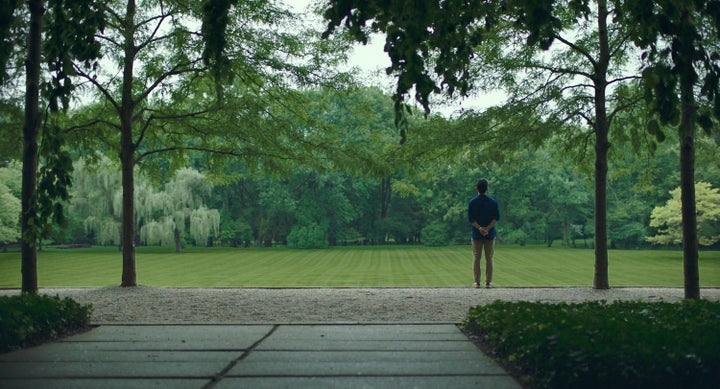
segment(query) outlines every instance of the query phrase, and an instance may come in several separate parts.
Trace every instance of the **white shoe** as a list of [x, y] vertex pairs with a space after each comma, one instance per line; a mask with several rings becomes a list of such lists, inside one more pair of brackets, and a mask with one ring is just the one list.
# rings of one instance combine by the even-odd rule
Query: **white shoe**
[[475, 282], [474, 285], [475, 288], [480, 288], [480, 284], [477, 282]]
[[484, 286], [489, 289], [490, 288], [492, 288], [492, 283], [488, 283]]

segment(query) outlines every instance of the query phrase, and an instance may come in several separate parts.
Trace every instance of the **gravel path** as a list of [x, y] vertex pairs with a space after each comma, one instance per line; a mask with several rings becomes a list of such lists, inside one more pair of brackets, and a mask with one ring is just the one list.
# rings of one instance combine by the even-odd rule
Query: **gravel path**
[[[101, 288], [41, 289], [39, 293], [71, 298], [82, 304], [93, 304], [92, 324], [157, 324], [212, 323], [252, 324], [263, 323], [285, 324], [316, 323], [421, 323], [432, 322], [459, 323], [464, 319], [470, 307], [499, 300], [516, 301], [566, 302], [632, 300], [677, 302], [684, 298], [683, 288], [615, 288], [608, 290], [597, 290], [587, 287], [565, 288], [510, 288], [498, 287], [491, 289], [457, 288], [330, 288], [268, 289], [244, 288], [239, 289], [163, 288], [141, 286], [133, 288], [109, 287]], [[705, 288], [701, 290], [701, 297], [720, 302], [720, 288]], [[0, 295], [18, 294], [19, 290], [0, 290]]]

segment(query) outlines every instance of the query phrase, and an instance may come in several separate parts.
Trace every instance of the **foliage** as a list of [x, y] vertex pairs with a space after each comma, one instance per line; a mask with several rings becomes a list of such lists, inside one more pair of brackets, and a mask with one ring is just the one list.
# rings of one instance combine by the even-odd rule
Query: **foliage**
[[[711, 184], [704, 182], [699, 182], [695, 184], [696, 197], [697, 219], [698, 227], [697, 229], [699, 244], [706, 246], [711, 246], [720, 241], [720, 189], [712, 188]], [[658, 229], [657, 234], [647, 238], [648, 242], [655, 244], [664, 244], [677, 245], [683, 242], [681, 212], [681, 191], [679, 187], [670, 192], [672, 198], [663, 206], [658, 206], [654, 208], [651, 215], [650, 226]]]
[[424, 245], [431, 246], [447, 246], [450, 242], [449, 238], [448, 227], [446, 223], [435, 222], [428, 225], [422, 229], [422, 241]]
[[328, 248], [328, 240], [326, 231], [317, 223], [309, 223], [307, 224], [300, 224], [293, 227], [287, 237], [287, 243], [289, 248], [309, 249]]
[[682, 96], [678, 91], [697, 86], [698, 97], [708, 104], [694, 107], [691, 117], [692, 125], [697, 124], [709, 134], [716, 129], [711, 118], [720, 119], [720, 68], [717, 63], [720, 47], [717, 46], [717, 35], [720, 30], [720, 15], [717, 2], [713, 0], [699, 0], [691, 2], [680, 0], [665, 1], [655, 4], [642, 0], [624, 1], [621, 11], [626, 15], [628, 22], [639, 27], [633, 37], [636, 44], [644, 49], [643, 60], [647, 63], [643, 75], [647, 82], [646, 98], [652, 105], [652, 109], [658, 116], [648, 123], [648, 130], [652, 135], [663, 136], [659, 123], [679, 126], [683, 108], [682, 103], [690, 103], [688, 96]]
[[84, 328], [88, 325], [93, 308], [89, 305], [82, 305], [69, 298], [61, 299], [57, 296], [53, 297], [45, 295], [29, 294], [24, 293], [17, 296], [0, 296], [0, 352], [6, 352], [17, 348], [26, 347], [54, 339]]
[[[100, 142], [103, 149], [112, 150], [121, 161], [122, 185], [121, 242], [123, 259], [122, 286], [137, 286], [135, 251], [134, 169], [141, 164], [158, 176], [183, 167], [195, 153], [202, 154], [211, 171], [222, 177], [223, 166], [241, 160], [254, 171], [274, 172], [292, 168], [288, 162], [314, 158], [319, 146], [306, 137], [303, 124], [309, 121], [296, 88], [322, 84], [339, 73], [331, 67], [346, 56], [335, 42], [312, 39], [317, 35], [297, 17], [273, 1], [239, 1], [211, 0], [196, 2], [150, 0], [141, 2], [129, 1], [109, 1], [102, 10], [107, 20], [106, 29], [98, 34], [102, 45], [100, 49], [108, 61], [97, 73], [80, 70], [77, 62], [73, 67], [96, 91], [101, 101], [93, 107], [95, 112], [77, 123], [72, 128], [91, 131], [92, 137], [80, 130], [78, 142], [88, 149], [95, 150]], [[184, 221], [174, 220], [177, 236]], [[199, 221], [215, 220], [214, 214], [210, 217], [194, 218]], [[213, 230], [208, 228], [195, 228], [196, 233]]]
[[[230, 246], [253, 246], [285, 244], [291, 227], [311, 221], [325, 227], [329, 246], [358, 243], [371, 244], [421, 243], [422, 229], [434, 223], [445, 225], [451, 243], [467, 243], [466, 207], [478, 176], [491, 180], [491, 191], [500, 203], [503, 217], [499, 227], [499, 241], [506, 243], [545, 241], [548, 245], [559, 244], [572, 247], [591, 247], [593, 236], [591, 182], [565, 153], [544, 147], [503, 153], [500, 161], [489, 155], [493, 150], [470, 147], [459, 153], [427, 151], [427, 155], [417, 158], [409, 169], [399, 164], [388, 166], [393, 157], [385, 154], [402, 153], [405, 148], [418, 146], [420, 132], [399, 147], [396, 138], [362, 133], [368, 128], [388, 121], [386, 116], [376, 122], [369, 118], [353, 123], [347, 118], [342, 122], [346, 138], [336, 140], [338, 149], [346, 148], [358, 153], [326, 168], [297, 166], [294, 172], [279, 176], [256, 177], [240, 162], [225, 167], [223, 174], [245, 178], [235, 181], [219, 181], [200, 159], [191, 163], [204, 169], [202, 183], [178, 188], [196, 187], [195, 195], [206, 208], [220, 211], [220, 240], [213, 243]], [[667, 201], [667, 189], [677, 185], [676, 159], [678, 152], [669, 141], [658, 145], [653, 156], [624, 153], [628, 149], [620, 147], [610, 169], [608, 222], [612, 248], [639, 248], [647, 245], [651, 210]], [[71, 220], [63, 242], [94, 242], [99, 245], [119, 243], [120, 187], [117, 165], [103, 156], [95, 161], [82, 159], [76, 162], [68, 214]], [[148, 231], [164, 217], [174, 219], [168, 191], [158, 189], [167, 176], [164, 172], [151, 181], [143, 168], [136, 179], [136, 220], [140, 244], [172, 244], [172, 223], [165, 225], [163, 239], [149, 239]], [[720, 184], [717, 147], [712, 138], [701, 136], [698, 140], [703, 152], [698, 154], [696, 174], [716, 186]], [[387, 199], [385, 217], [381, 217], [383, 174], [392, 174], [390, 193]], [[187, 224], [181, 241], [204, 245], [205, 238], [195, 239], [188, 235], [193, 226]], [[345, 110], [328, 110], [325, 114], [344, 117]], [[450, 120], [437, 120], [439, 134]], [[365, 165], [365, 158], [378, 156], [379, 161]]]
[[646, 83], [646, 99], [655, 117], [648, 122], [648, 132], [662, 138], [661, 124], [676, 127], [679, 135], [681, 204], [685, 293], [687, 298], [699, 298], [698, 235], [698, 224], [696, 212], [695, 173], [695, 140], [698, 126], [708, 134], [718, 131], [716, 124], [720, 116], [720, 67], [718, 63], [720, 48], [717, 44], [717, 37], [720, 30], [720, 14], [717, 0], [698, 0], [694, 1], [670, 0], [655, 3], [644, 0], [628, 0], [623, 3], [621, 8], [631, 25], [639, 26], [632, 38], [638, 46], [644, 49], [642, 58], [646, 65], [642, 76]]
[[22, 136], [23, 114], [18, 101], [10, 102], [4, 100], [10, 96], [4, 96], [0, 98], [0, 161], [5, 162], [12, 160], [19, 160], [22, 155], [22, 148], [23, 140]]
[[[472, 89], [503, 89], [509, 92], [509, 102], [503, 108], [511, 119], [508, 125], [499, 124], [488, 140], [513, 143], [518, 139], [540, 140], [551, 139], [570, 149], [586, 149], [590, 143], [587, 139], [594, 135], [595, 167], [595, 202], [596, 288], [608, 289], [607, 220], [607, 154], [610, 147], [608, 135], [612, 120], [617, 112], [640, 101], [637, 97], [621, 101], [613, 96], [610, 86], [620, 88], [631, 79], [640, 78], [625, 64], [634, 51], [629, 50], [631, 25], [619, 23], [608, 29], [609, 22], [621, 20], [606, 0], [591, 3], [578, 0], [533, 2], [528, 1], [484, 2], [480, 5], [462, 0], [425, 3], [421, 6], [408, 7], [405, 1], [330, 1], [324, 16], [328, 23], [324, 38], [333, 33], [337, 27], [344, 26], [356, 41], [366, 42], [369, 32], [383, 32], [386, 39], [385, 50], [393, 63], [386, 71], [397, 75], [395, 95], [396, 112], [400, 111], [401, 102], [414, 87], [416, 99], [429, 114], [429, 95], [446, 89], [449, 95], [467, 96]], [[548, 231], [562, 231], [567, 242], [570, 229], [568, 220], [559, 220], [560, 227]], [[527, 126], [523, 118], [542, 118], [539, 124]], [[547, 236], [549, 245], [555, 237], [553, 232]], [[515, 116], [522, 116], [520, 120], [511, 120]]]
[[705, 388], [715, 387], [720, 380], [720, 348], [720, 303], [701, 300], [676, 303], [612, 302], [592, 302], [576, 304], [552, 304], [528, 302], [495, 302], [488, 305], [471, 308], [462, 326], [505, 363], [520, 370], [523, 380], [529, 387], [566, 388], [599, 387], [682, 387]]
[[141, 238], [150, 245], [175, 243], [176, 250], [180, 252], [182, 248], [182, 240], [187, 236], [191, 238], [195, 244], [206, 245], [209, 238], [217, 238], [219, 234], [219, 212], [214, 209], [209, 209], [203, 204], [211, 194], [212, 186], [203, 174], [194, 169], [188, 168], [182, 168], [175, 172], [173, 179], [166, 183], [162, 191], [155, 190], [150, 182], [146, 183], [146, 188], [137, 192], [136, 197], [141, 198], [136, 207]]
[[20, 197], [21, 189], [21, 167], [16, 163], [12, 163], [5, 167], [0, 167], [0, 246], [10, 243], [14, 243], [18, 241], [20, 237], [20, 227], [19, 223], [20, 219], [21, 205]]
[[18, 241], [20, 237], [19, 218], [21, 206], [19, 199], [13, 195], [5, 184], [0, 181], [0, 245], [4, 245], [10, 243], [14, 243]]
[[[105, 156], [93, 156], [96, 158], [81, 159], [75, 163], [75, 170], [73, 176], [74, 185], [71, 194], [72, 198], [68, 207], [68, 215], [74, 225], [80, 224], [83, 228], [77, 228], [76, 231], [81, 231], [95, 243], [102, 245], [120, 245], [120, 217], [122, 209], [121, 202], [120, 177], [116, 172], [116, 166]], [[88, 238], [83, 238], [77, 235], [67, 237], [72, 241], [84, 241]]]
[[[151, 245], [175, 245], [179, 250], [183, 241], [189, 240], [198, 245], [206, 245], [209, 239], [218, 238], [219, 232], [220, 215], [218, 210], [208, 208], [203, 204], [210, 195], [212, 187], [204, 175], [192, 168], [184, 168], [177, 171], [173, 179], [166, 183], [162, 190], [156, 189], [154, 183], [142, 171], [136, 178], [135, 185], [138, 189], [135, 193], [136, 214], [135, 219], [139, 233], [138, 237], [140, 242]], [[68, 208], [68, 215], [76, 226], [81, 223], [84, 229], [74, 228], [74, 234], [68, 236], [70, 242], [90, 242], [101, 245], [115, 245], [120, 243], [120, 220], [121, 210], [120, 179], [117, 173], [117, 165], [101, 154], [81, 159], [75, 164], [77, 168], [74, 174], [75, 185]]]

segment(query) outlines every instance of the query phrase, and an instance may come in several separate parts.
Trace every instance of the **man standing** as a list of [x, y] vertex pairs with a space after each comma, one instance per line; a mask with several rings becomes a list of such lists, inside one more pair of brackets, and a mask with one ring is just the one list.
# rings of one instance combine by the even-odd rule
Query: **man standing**
[[474, 260], [473, 266], [474, 282], [474, 287], [479, 288], [481, 284], [480, 269], [480, 264], [482, 253], [485, 252], [486, 266], [486, 279], [485, 286], [489, 289], [492, 285], [493, 265], [494, 243], [496, 235], [496, 230], [495, 225], [500, 219], [500, 215], [498, 203], [495, 199], [487, 195], [488, 187], [488, 181], [485, 179], [479, 179], [476, 185], [477, 196], [473, 197], [468, 204], [468, 219], [472, 226], [472, 245]]

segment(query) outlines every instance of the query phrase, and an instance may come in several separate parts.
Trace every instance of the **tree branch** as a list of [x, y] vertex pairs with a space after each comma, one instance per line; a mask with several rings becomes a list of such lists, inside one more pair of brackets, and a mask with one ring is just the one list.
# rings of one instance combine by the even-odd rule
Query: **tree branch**
[[103, 124], [120, 130], [120, 126], [112, 122], [102, 119], [97, 119], [90, 122], [81, 125], [77, 125], [69, 127], [64, 129], [65, 132], [70, 133], [77, 130], [81, 130], [87, 128], [92, 127], [98, 124]]
[[563, 43], [570, 48], [585, 57], [591, 64], [594, 69], [597, 65], [597, 61], [593, 58], [591, 54], [584, 50], [580, 47], [559, 35], [556, 35], [556, 39]]
[[641, 76], [633, 75], [631, 76], [626, 76], [618, 78], [608, 81], [608, 85], [615, 83], [619, 83], [628, 80], [638, 80], [643, 78]]
[[[183, 64], [178, 64], [173, 67], [173, 69], [161, 75], [140, 95], [138, 97], [135, 101], [136, 102], [143, 100], [153, 91], [164, 81], [168, 78], [172, 76], [179, 75], [187, 73], [200, 72], [206, 71], [208, 67], [195, 68], [191, 66], [201, 61], [197, 60], [189, 63]], [[184, 69], [183, 66], [190, 66]]]
[[115, 110], [119, 113], [121, 110], [121, 105], [117, 102], [109, 91], [93, 77], [83, 71], [81, 68], [74, 64], [73, 66], [75, 70], [79, 76], [85, 79], [96, 87], [108, 100]]

